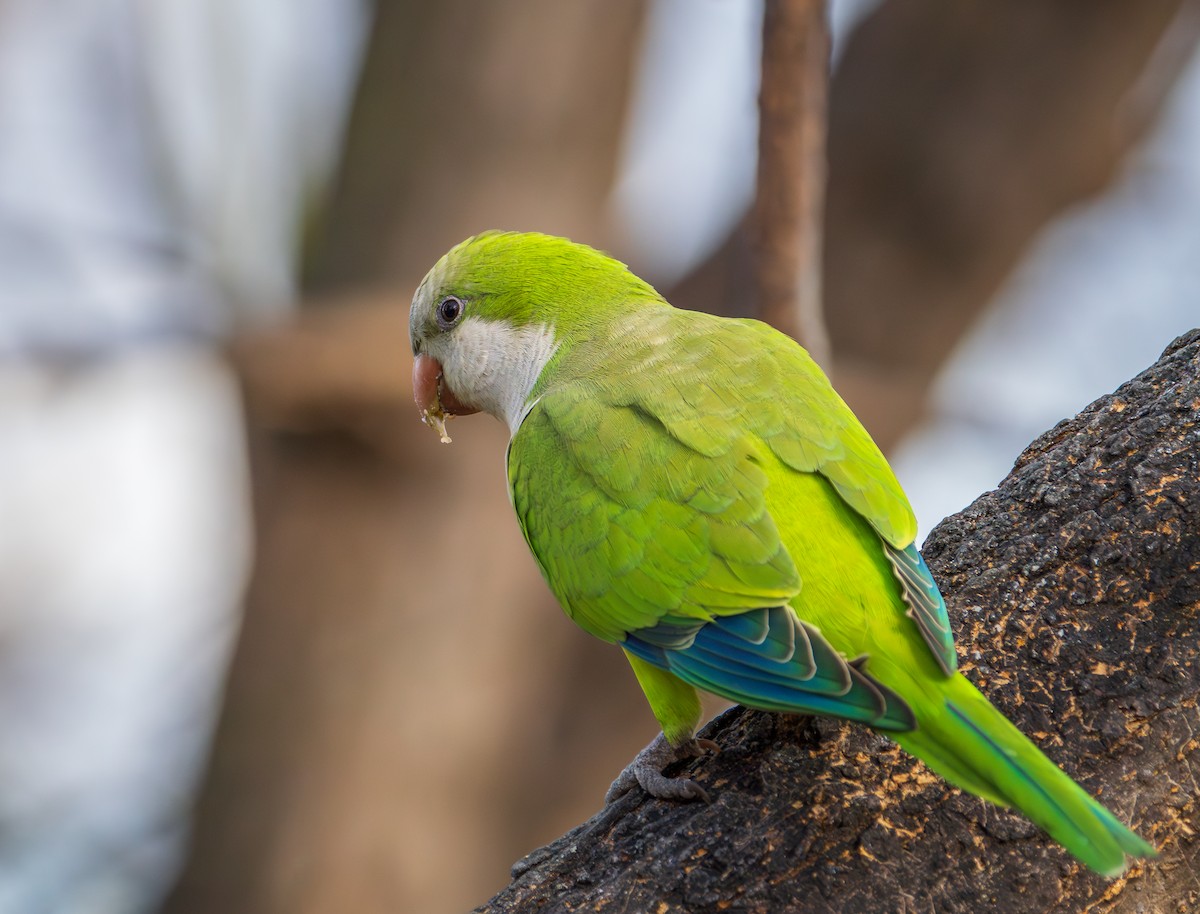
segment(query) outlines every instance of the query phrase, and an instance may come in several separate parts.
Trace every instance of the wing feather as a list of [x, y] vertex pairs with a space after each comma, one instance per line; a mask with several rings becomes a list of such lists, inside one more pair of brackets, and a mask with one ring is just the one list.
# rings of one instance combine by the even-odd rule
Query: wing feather
[[757, 322], [724, 320], [663, 307], [634, 312], [628, 335], [597, 354], [605, 375], [564, 378], [544, 389], [508, 448], [510, 492], [526, 538], [556, 596], [576, 622], [596, 636], [614, 642], [670, 619], [673, 624], [731, 622], [790, 602], [801, 590], [800, 576], [766, 504], [767, 464], [825, 476], [848, 507], [860, 514], [878, 534], [918, 630], [945, 671], [954, 669], [954, 651], [944, 604], [913, 543], [916, 531], [914, 515], [885, 458], [806, 353], [785, 337]]
[[[719, 618], [700, 626], [686, 647], [661, 648], [654, 629], [631, 633], [624, 643], [624, 649], [693, 685], [735, 701], [768, 710], [822, 714], [857, 720], [885, 730], [906, 731], [916, 727], [911, 710], [899, 696], [847, 661], [823, 639], [819, 631], [798, 619], [789, 607], [752, 610], [731, 618]], [[787, 654], [778, 649], [799, 635], [811, 650]]]

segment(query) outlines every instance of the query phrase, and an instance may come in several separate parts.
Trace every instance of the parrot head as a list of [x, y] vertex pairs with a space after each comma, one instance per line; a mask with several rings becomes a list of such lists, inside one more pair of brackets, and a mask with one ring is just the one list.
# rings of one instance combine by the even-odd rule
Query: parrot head
[[546, 367], [566, 353], [578, 340], [596, 338], [609, 332], [623, 309], [663, 301], [656, 291], [619, 262], [591, 248], [562, 238], [535, 233], [487, 232], [462, 241], [441, 258], [423, 279], [413, 298], [410, 313], [414, 398], [423, 418], [448, 443], [445, 418], [484, 411], [505, 422], [514, 434], [525, 413], [527, 404]]

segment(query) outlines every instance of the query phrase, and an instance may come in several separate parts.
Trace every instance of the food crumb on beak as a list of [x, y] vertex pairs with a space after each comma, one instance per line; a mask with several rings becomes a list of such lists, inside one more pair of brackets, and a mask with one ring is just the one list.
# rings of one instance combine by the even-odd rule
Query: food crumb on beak
[[437, 432], [442, 443], [451, 443], [451, 437], [447, 434], [445, 422], [454, 408], [453, 400], [450, 404], [443, 404], [442, 367], [436, 359], [424, 354], [418, 354], [414, 360], [413, 367], [413, 383], [414, 399], [421, 412], [422, 421]]
[[446, 419], [450, 416], [441, 410], [440, 402], [433, 407], [423, 410], [422, 415], [422, 421], [438, 433], [441, 443], [448, 444], [452, 442], [451, 438], [448, 434], [446, 428]]

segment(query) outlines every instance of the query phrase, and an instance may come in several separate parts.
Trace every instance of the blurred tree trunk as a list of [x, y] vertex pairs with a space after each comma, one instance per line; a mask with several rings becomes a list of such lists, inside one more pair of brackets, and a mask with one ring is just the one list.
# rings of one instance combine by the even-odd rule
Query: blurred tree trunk
[[342, 286], [418, 279], [443, 252], [467, 236], [489, 228], [546, 231], [604, 246], [602, 216], [614, 173], [645, 0], [525, 0], [497, 3], [486, 0], [442, 0], [436, 3], [380, 1], [339, 186], [315, 235], [309, 271], [310, 288], [317, 293]]
[[541, 910], [814, 912], [937, 911], [941, 914], [1193, 910], [1200, 862], [1200, 798], [1195, 773], [1200, 751], [1200, 340], [1200, 329], [1177, 340], [1151, 369], [1033, 442], [1000, 487], [936, 528], [924, 551], [950, 606], [964, 671], [996, 705], [1087, 788], [1160, 848], [1160, 860], [1137, 865], [1112, 883], [1083, 869], [1026, 820], [951, 788], [884, 737], [857, 725], [735, 709], [705, 729], [723, 751], [684, 768], [716, 797], [713, 805], [657, 802], [636, 791], [516, 867], [514, 882], [477, 912], [516, 912]]
[[[889, 442], [918, 418], [931, 380], [957, 340], [971, 326], [1038, 233], [1054, 217], [1108, 186], [1128, 153], [1151, 123], [1195, 41], [1198, 17], [1181, 15], [1182, 0], [1145, 0], [1135, 3], [1058, 0], [1035, 3], [995, 3], [982, 0], [891, 0], [862, 24], [847, 47], [831, 89], [826, 238], [826, 317], [839, 370], [836, 380], [873, 432]], [[1164, 41], [1172, 26], [1187, 34]]]

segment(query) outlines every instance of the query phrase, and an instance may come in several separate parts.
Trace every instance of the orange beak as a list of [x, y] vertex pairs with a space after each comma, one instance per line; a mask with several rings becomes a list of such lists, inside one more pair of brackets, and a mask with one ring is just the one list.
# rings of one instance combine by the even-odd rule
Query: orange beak
[[478, 412], [477, 408], [471, 407], [461, 402], [443, 382], [443, 368], [437, 360], [426, 354], [420, 354], [415, 357], [413, 365], [413, 391], [416, 404], [423, 414], [431, 413], [435, 414], [466, 415]]

